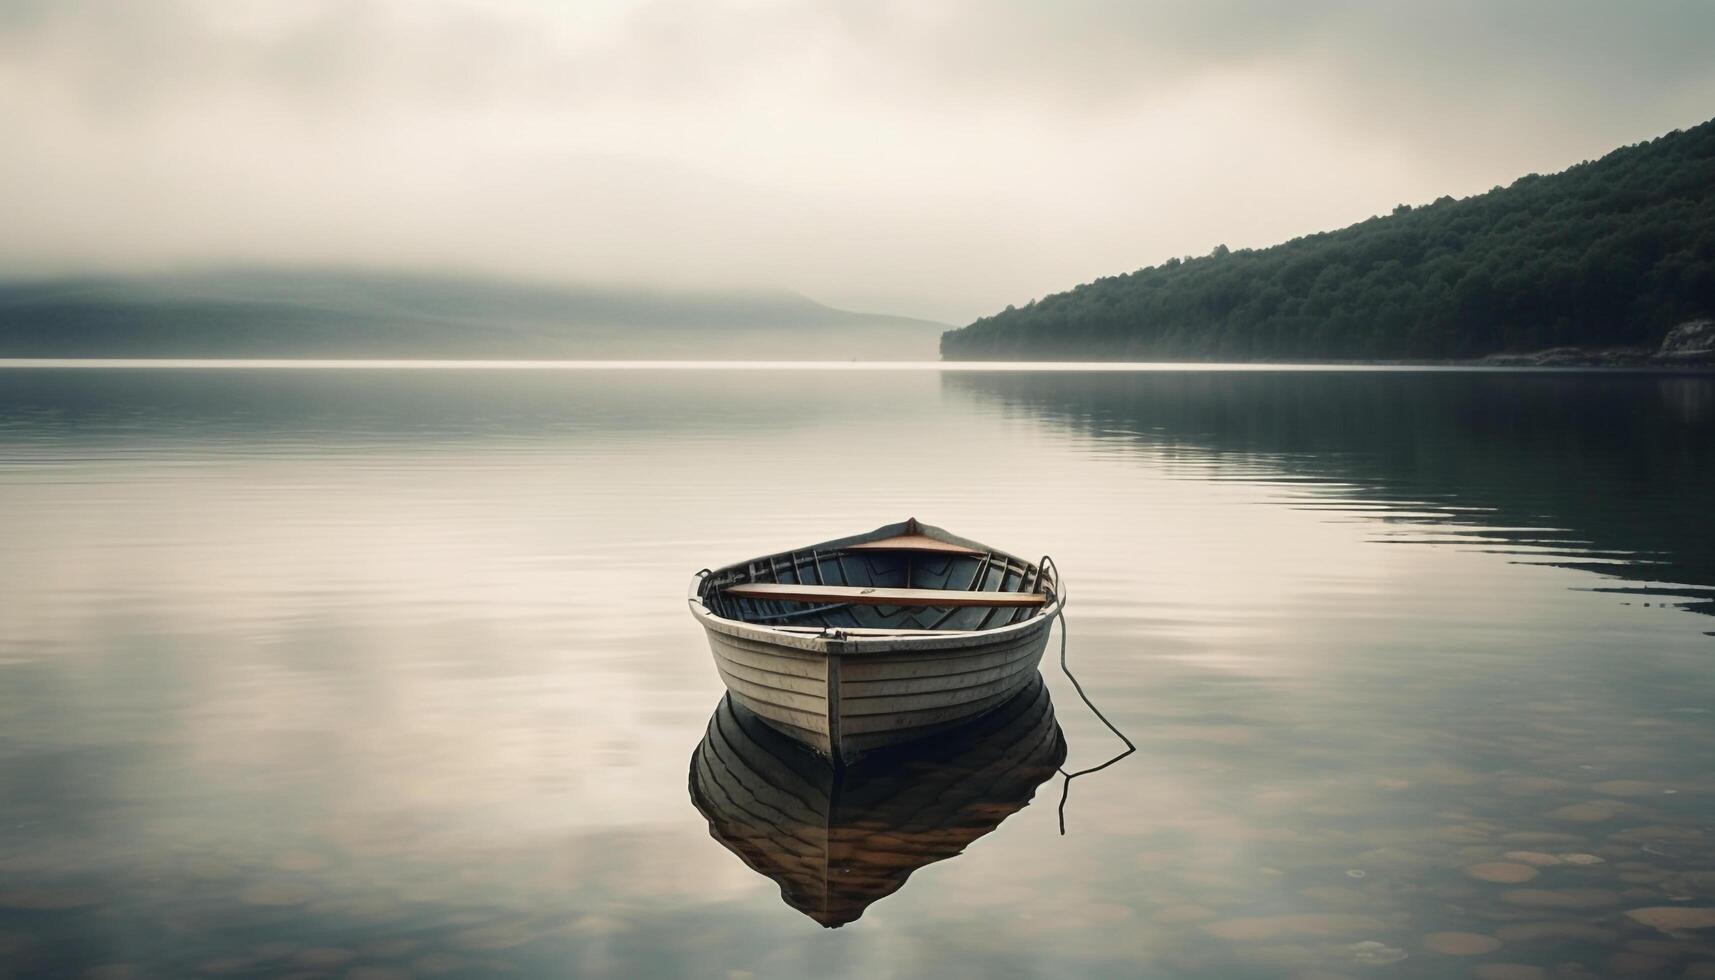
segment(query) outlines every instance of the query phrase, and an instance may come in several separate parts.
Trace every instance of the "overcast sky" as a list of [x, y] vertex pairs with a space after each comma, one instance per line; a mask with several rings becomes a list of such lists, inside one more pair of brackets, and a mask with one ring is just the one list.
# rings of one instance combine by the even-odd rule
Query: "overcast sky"
[[1463, 0], [1234, 2], [887, 0], [470, 0], [0, 0], [0, 274], [284, 261], [466, 270], [555, 280], [787, 288], [835, 305], [959, 321], [1076, 283], [1212, 248], [1265, 245], [1441, 195], [1471, 193], [1715, 117], [1715, 3]]

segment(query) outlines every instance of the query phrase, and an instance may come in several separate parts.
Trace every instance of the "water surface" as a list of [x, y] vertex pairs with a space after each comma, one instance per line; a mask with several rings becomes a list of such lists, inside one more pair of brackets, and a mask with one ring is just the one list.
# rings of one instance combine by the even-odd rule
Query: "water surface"
[[[1715, 544], [1715, 380], [1689, 376], [1503, 372], [746, 370], [392, 370], [0, 370], [0, 975], [703, 976], [1201, 977], [1694, 975], [1715, 959], [1715, 929], [1653, 928], [1627, 911], [1715, 907]], [[691, 571], [913, 516], [1030, 556], [1051, 553], [1069, 582], [1067, 653], [1081, 681], [1140, 751], [1073, 784], [1060, 835], [1061, 780], [998, 787], [994, 739], [844, 795], [934, 859], [831, 931], [712, 833], [687, 784], [722, 690], [683, 595]], [[1045, 678], [1069, 769], [1103, 762], [1115, 741], [1053, 669]], [[1059, 756], [1035, 713], [1026, 734], [1030, 766]]]

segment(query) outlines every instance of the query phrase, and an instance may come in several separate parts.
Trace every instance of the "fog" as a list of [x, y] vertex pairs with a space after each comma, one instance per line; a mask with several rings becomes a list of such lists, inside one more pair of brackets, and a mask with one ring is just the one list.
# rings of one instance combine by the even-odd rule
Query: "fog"
[[836, 306], [957, 322], [1079, 282], [1224, 244], [1257, 247], [1446, 194], [1465, 195], [1706, 119], [1715, 105], [1715, 6], [1693, 3], [1293, 3], [757, 2], [334, 0], [0, 0], [0, 222], [0, 275], [15, 276], [277, 262], [443, 270], [565, 282], [794, 290]]

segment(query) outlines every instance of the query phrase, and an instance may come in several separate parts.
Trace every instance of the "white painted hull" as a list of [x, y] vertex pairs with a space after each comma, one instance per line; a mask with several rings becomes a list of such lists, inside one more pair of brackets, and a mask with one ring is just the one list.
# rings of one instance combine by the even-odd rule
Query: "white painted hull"
[[1026, 685], [1037, 670], [1048, 636], [1048, 622], [1038, 628], [993, 642], [958, 650], [889, 653], [817, 653], [711, 630], [708, 637], [721, 677], [736, 701], [772, 726], [827, 755], [849, 763], [863, 753], [925, 737], [974, 719], [1009, 699]]

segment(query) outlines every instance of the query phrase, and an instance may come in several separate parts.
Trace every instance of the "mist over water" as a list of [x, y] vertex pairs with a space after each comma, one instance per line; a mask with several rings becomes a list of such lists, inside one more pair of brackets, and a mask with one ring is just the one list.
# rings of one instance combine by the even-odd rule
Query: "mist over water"
[[[1627, 910], [1715, 907], [1715, 622], [1714, 381], [1701, 377], [1457, 372], [943, 372], [920, 370], [181, 370], [0, 370], [0, 963], [24, 976], [130, 965], [143, 977], [397, 970], [413, 975], [1043, 976], [1465, 976], [1498, 963], [1674, 976], [1715, 956], [1695, 929], [1660, 930]], [[1074, 784], [1059, 835], [1060, 777], [992, 799], [948, 773], [987, 771], [958, 754], [925, 775], [953, 814], [992, 813], [942, 854], [838, 931], [825, 930], [712, 835], [686, 783], [723, 691], [683, 593], [694, 570], [914, 517], [1024, 555], [1052, 554], [1069, 586], [1067, 654], [1085, 687], [1140, 752]], [[1116, 746], [1059, 673], [1045, 675], [1069, 770], [1103, 761]], [[877, 818], [910, 828], [898, 795], [871, 796]]]

